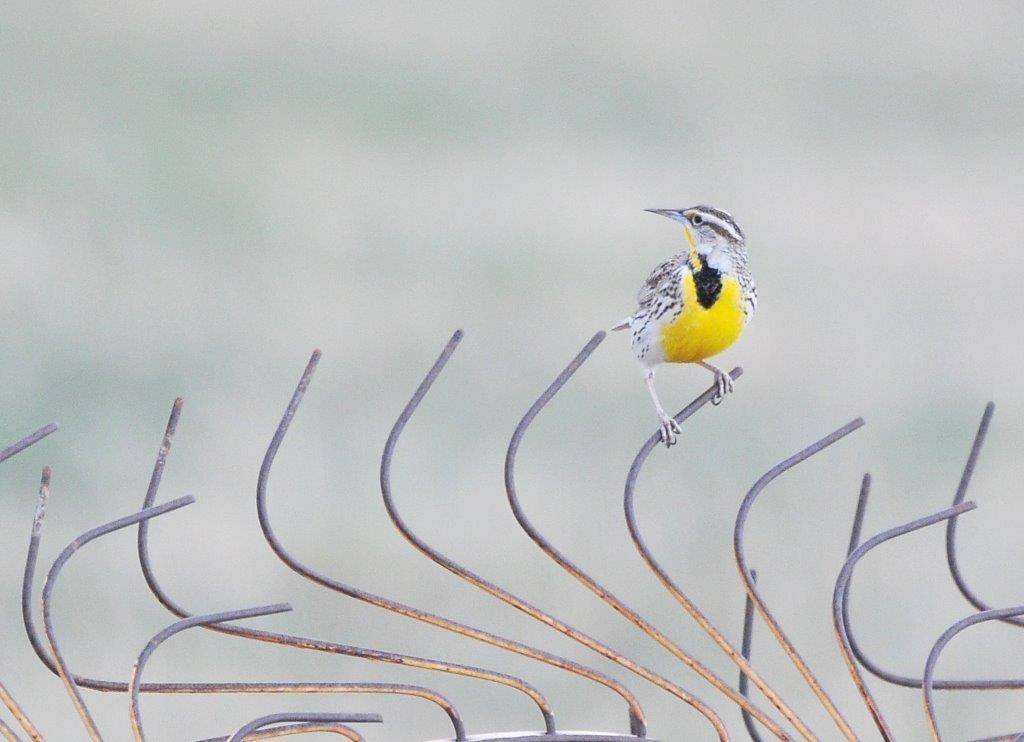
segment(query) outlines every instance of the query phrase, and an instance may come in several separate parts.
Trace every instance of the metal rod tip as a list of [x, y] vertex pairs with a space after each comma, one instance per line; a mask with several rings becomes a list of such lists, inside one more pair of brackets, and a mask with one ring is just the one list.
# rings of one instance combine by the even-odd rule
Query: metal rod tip
[[265, 606], [260, 609], [261, 615], [271, 615], [293, 611], [293, 607], [287, 602], [282, 602]]

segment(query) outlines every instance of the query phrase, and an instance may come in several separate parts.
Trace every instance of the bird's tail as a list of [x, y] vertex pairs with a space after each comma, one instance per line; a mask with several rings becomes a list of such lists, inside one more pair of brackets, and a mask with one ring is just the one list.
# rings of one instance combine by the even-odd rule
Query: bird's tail
[[629, 328], [631, 323], [632, 317], [628, 317], [616, 325], [611, 328], [610, 327], [611, 331], [620, 331]]

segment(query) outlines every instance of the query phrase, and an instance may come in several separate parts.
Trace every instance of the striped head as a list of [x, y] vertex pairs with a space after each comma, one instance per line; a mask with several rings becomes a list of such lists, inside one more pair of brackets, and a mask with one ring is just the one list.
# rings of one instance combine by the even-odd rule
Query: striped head
[[724, 211], [708, 206], [701, 205], [682, 209], [649, 209], [650, 212], [661, 215], [682, 223], [687, 240], [691, 248], [710, 265], [724, 272], [730, 272], [746, 263], [745, 237], [742, 231], [731, 215]]

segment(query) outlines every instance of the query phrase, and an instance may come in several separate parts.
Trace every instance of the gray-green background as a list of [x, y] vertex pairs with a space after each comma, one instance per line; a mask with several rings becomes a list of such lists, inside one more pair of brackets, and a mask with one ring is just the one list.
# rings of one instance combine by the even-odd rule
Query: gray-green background
[[[963, 567], [980, 592], [999, 607], [1020, 602], [1022, 412], [1024, 84], [1019, 3], [855, 3], [842, 8], [798, 3], [430, 3], [8, 4], [0, 22], [0, 305], [3, 309], [0, 444], [56, 418], [61, 432], [0, 468], [0, 677], [53, 740], [84, 737], [59, 681], [38, 664], [21, 632], [17, 595], [41, 465], [55, 467], [41, 568], [79, 531], [139, 508], [172, 399], [187, 399], [160, 499], [194, 493], [198, 503], [152, 524], [153, 557], [168, 590], [193, 611], [213, 611], [289, 599], [296, 611], [253, 624], [355, 644], [480, 664], [526, 677], [550, 698], [562, 727], [626, 731], [625, 707], [610, 693], [557, 671], [319, 590], [284, 568], [259, 536], [253, 494], [262, 453], [312, 348], [323, 348], [323, 361], [273, 473], [270, 508], [280, 536], [305, 562], [342, 579], [571, 656], [622, 678], [643, 700], [653, 738], [710, 739], [709, 727], [685, 705], [455, 579], [417, 554], [392, 530], [378, 498], [377, 461], [392, 421], [455, 327], [467, 337], [397, 448], [395, 494], [411, 526], [444, 552], [587, 630], [709, 700], [740, 737], [739, 711], [548, 561], [513, 523], [502, 493], [503, 450], [518, 418], [589, 336], [625, 316], [648, 269], [682, 245], [678, 230], [641, 209], [709, 203], [731, 210], [745, 229], [762, 299], [754, 323], [721, 363], [747, 369], [734, 397], [690, 421], [677, 448], [656, 450], [640, 481], [639, 515], [655, 553], [719, 626], [738, 641], [743, 595], [730, 557], [733, 512], [764, 469], [859, 414], [869, 425], [771, 487], [752, 515], [747, 548], [771, 606], [858, 730], [869, 738], [873, 728], [845, 672], [830, 628], [831, 583], [841, 564], [861, 473], [876, 476], [866, 534], [948, 506], [984, 402], [1000, 405], [972, 491], [982, 508], [962, 520]], [[731, 682], [736, 673], [643, 567], [621, 520], [621, 488], [630, 459], [656, 422], [625, 336], [610, 336], [531, 430], [520, 453], [519, 485], [528, 514], [561, 548]], [[524, 698], [494, 685], [358, 660], [249, 643], [194, 630], [161, 648], [146, 671], [148, 680], [386, 680], [435, 686], [457, 703], [471, 732], [538, 728], [540, 718]], [[133, 534], [123, 532], [90, 546], [70, 563], [56, 593], [55, 620], [73, 668], [90, 675], [124, 680], [146, 639], [171, 620], [148, 594], [135, 564]], [[915, 675], [943, 627], [970, 612], [944, 573], [940, 528], [885, 547], [859, 569], [852, 613], [864, 643], [885, 666]], [[421, 740], [451, 735], [442, 714], [422, 701], [370, 697], [144, 697], [143, 712], [153, 740], [220, 735], [266, 710], [380, 710], [388, 720], [368, 740]], [[961, 636], [944, 655], [940, 675], [1020, 676], [1024, 658], [1018, 633], [991, 625]], [[1019, 695], [940, 694], [942, 728], [955, 740], [1023, 729]], [[757, 664], [825, 739], [836, 732], [761, 624], [754, 643]], [[869, 681], [900, 739], [926, 739], [920, 694]], [[710, 383], [706, 371], [678, 366], [659, 375], [665, 405], [676, 409]], [[124, 697], [85, 693], [108, 739], [131, 738]]]

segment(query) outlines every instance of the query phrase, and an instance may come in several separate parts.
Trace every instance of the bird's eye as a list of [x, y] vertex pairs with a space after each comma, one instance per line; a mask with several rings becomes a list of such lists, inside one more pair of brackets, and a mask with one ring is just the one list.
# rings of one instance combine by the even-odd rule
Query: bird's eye
[[703, 217], [699, 214], [694, 214], [690, 219], [691, 223], [695, 226], [701, 225], [704, 221]]

